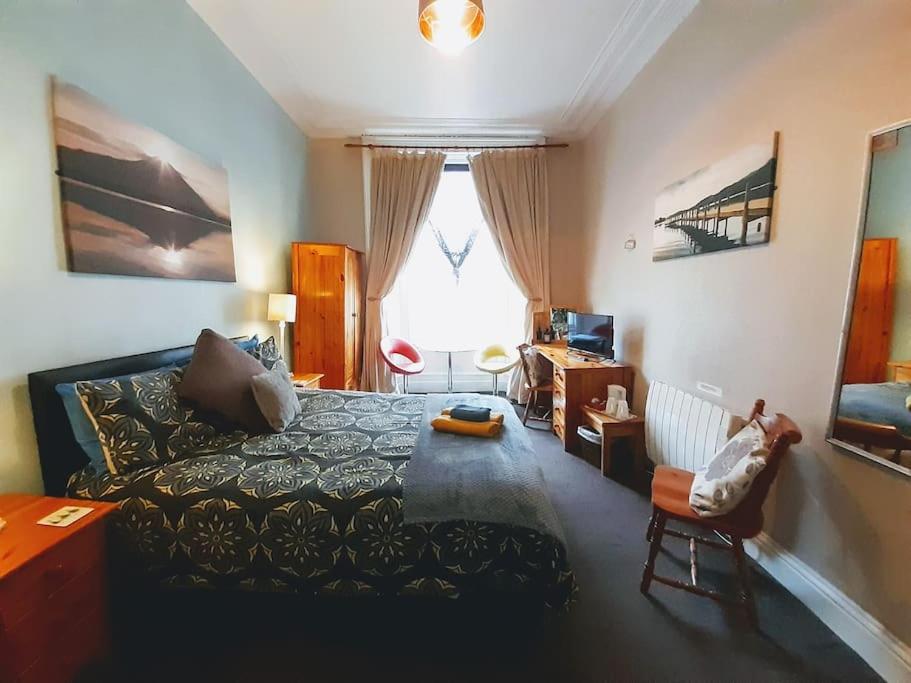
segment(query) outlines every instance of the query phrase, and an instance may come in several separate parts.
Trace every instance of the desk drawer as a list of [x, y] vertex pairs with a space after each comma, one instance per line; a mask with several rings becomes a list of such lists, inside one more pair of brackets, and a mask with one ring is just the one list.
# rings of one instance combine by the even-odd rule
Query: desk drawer
[[565, 427], [563, 423], [558, 421], [555, 413], [553, 425], [553, 433], [559, 437], [561, 441], [565, 441]]
[[565, 410], [566, 401], [566, 397], [565, 388], [556, 384], [555, 383], [552, 397], [553, 403], [555, 409], [558, 407]]
[[565, 373], [564, 369], [554, 365], [553, 378], [553, 382], [555, 389], [558, 387], [565, 389]]

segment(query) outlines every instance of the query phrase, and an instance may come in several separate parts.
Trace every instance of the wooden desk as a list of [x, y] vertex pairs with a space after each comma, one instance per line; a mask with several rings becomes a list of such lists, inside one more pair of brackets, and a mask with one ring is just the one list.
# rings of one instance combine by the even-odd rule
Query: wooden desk
[[596, 410], [592, 406], [583, 405], [581, 409], [586, 423], [602, 435], [601, 470], [603, 476], [610, 476], [612, 457], [613, 440], [620, 438], [627, 438], [631, 439], [634, 461], [635, 478], [640, 479], [645, 470], [646, 453], [645, 448], [644, 417], [634, 416], [627, 420], [618, 420]]
[[633, 367], [620, 363], [585, 361], [575, 356], [570, 356], [565, 341], [549, 344], [535, 344], [534, 348], [551, 361], [554, 367], [553, 374], [553, 429], [563, 442], [565, 451], [573, 452], [577, 449], [578, 443], [577, 427], [585, 423], [582, 406], [590, 402], [592, 398], [607, 398], [607, 385], [616, 384], [624, 386], [627, 391], [627, 400], [632, 404], [634, 381]]

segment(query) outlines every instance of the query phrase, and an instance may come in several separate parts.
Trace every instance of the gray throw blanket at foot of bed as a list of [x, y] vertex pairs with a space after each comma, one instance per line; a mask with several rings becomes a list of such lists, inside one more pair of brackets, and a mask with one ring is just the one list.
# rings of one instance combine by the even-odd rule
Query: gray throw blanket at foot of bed
[[[403, 511], [406, 524], [463, 520], [510, 525], [526, 528], [550, 535], [565, 545], [564, 535], [549, 497], [544, 478], [526, 431], [511, 405], [502, 398], [469, 394], [427, 395], [417, 442], [409, 463], [403, 489]], [[499, 437], [485, 438], [435, 432], [429, 422], [445, 408], [459, 404], [483, 406], [504, 414], [504, 424]]]

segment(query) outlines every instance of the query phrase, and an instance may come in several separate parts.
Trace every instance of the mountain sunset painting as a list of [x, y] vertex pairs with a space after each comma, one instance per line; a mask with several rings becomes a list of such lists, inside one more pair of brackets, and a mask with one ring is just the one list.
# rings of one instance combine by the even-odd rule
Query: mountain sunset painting
[[55, 80], [53, 90], [54, 122], [63, 218], [70, 270], [75, 272], [235, 282], [236, 278], [226, 170], [206, 161], [156, 131], [127, 121], [79, 88]]

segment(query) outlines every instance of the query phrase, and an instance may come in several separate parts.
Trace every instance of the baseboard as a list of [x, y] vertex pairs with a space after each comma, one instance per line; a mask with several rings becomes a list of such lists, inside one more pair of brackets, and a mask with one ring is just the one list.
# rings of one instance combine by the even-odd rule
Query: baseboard
[[861, 607], [814, 570], [763, 532], [755, 540], [747, 542], [747, 552], [781, 584], [801, 601], [837, 635], [854, 650], [881, 676], [887, 681], [911, 681], [911, 646], [901, 641]]

